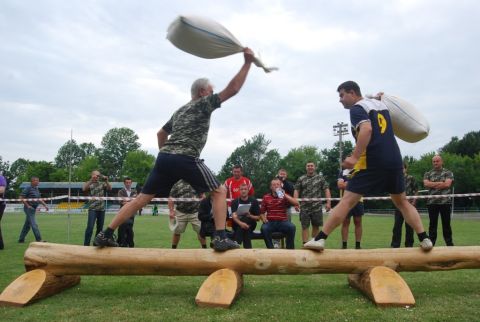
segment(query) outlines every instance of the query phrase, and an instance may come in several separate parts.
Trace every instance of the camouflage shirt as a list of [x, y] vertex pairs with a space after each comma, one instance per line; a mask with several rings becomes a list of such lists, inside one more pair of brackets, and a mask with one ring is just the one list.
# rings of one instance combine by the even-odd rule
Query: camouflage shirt
[[405, 175], [405, 192], [407, 196], [412, 196], [417, 194], [418, 190], [418, 186], [416, 181], [414, 177], [410, 175]]
[[[299, 178], [295, 184], [295, 188], [298, 192], [299, 198], [321, 198], [323, 191], [329, 188], [329, 185], [321, 174], [315, 174], [311, 176], [304, 175]], [[316, 213], [321, 212], [322, 206], [321, 201], [311, 201], [309, 202], [301, 202], [300, 213]]]
[[201, 152], [205, 145], [207, 140], [210, 123], [211, 112], [220, 107], [221, 102], [217, 93], [188, 103], [176, 111], [171, 118], [162, 128], [171, 136], [160, 150], [161, 152], [186, 155], [194, 157], [199, 157]]
[[[89, 190], [90, 196], [95, 197], [104, 197], [107, 187], [106, 183], [102, 182], [91, 182], [89, 186]], [[101, 200], [90, 200], [89, 203], [89, 209], [92, 210], [104, 211], [105, 209], [105, 201]]]
[[[179, 180], [172, 188], [170, 192], [170, 197], [177, 198], [198, 198], [199, 196], [197, 192], [192, 188], [190, 184], [189, 184], [183, 180]], [[199, 202], [197, 201], [189, 202], [179, 201], [175, 202], [177, 210], [186, 214], [192, 214], [198, 212]]]
[[[424, 180], [428, 180], [432, 182], [443, 182], [448, 179], [455, 180], [452, 172], [446, 169], [442, 168], [441, 170], [437, 170], [433, 169], [429, 171], [424, 174]], [[432, 204], [451, 204], [451, 197], [441, 197], [439, 198], [429, 198], [427, 201], [427, 205]], [[446, 195], [451, 194], [451, 187], [446, 189], [437, 189], [429, 188], [429, 195]]]

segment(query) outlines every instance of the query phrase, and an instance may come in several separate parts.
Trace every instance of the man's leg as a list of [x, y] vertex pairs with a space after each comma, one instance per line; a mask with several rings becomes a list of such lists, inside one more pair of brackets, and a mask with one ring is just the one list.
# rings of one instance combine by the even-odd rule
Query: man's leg
[[36, 242], [37, 241], [41, 241], [42, 240], [41, 235], [39, 230], [38, 225], [36, 221], [36, 209], [33, 209], [33, 210], [29, 212], [28, 221], [29, 219], [30, 226], [35, 237]]
[[300, 212], [300, 220], [302, 228], [302, 241], [304, 245], [308, 240], [310, 240], [309, 235], [310, 219], [310, 215], [304, 212]]
[[118, 243], [120, 247], [126, 247], [126, 223], [122, 223], [118, 228], [118, 230], [117, 235], [118, 233], [117, 239], [117, 243]]
[[98, 235], [99, 232], [103, 230], [104, 223], [105, 217], [105, 210], [100, 210], [96, 211], [96, 232], [95, 236]]
[[413, 230], [411, 226], [406, 223], [405, 224], [405, 247], [413, 247], [414, 241]]
[[278, 230], [284, 234], [286, 235], [286, 248], [289, 249], [293, 249], [295, 248], [294, 243], [295, 238], [296, 228], [294, 224], [288, 221], [284, 221], [282, 222], [278, 222]]
[[25, 221], [20, 234], [18, 241], [19, 243], [23, 243], [25, 240], [25, 238], [28, 233], [30, 229], [30, 222], [28, 218], [29, 216], [29, 212], [31, 209], [24, 207], [25, 219]]
[[349, 227], [350, 223], [350, 219], [347, 215], [347, 218], [343, 221], [341, 230], [342, 244], [342, 249], [347, 249], [348, 237]]
[[274, 247], [272, 239], [272, 232], [274, 227], [273, 226], [273, 222], [266, 222], [268, 223], [264, 223], [261, 228], [261, 232], [263, 236], [265, 244], [268, 249], [273, 249]]
[[87, 218], [87, 225], [84, 236], [84, 246], [90, 246], [90, 243], [93, 232], [93, 228], [95, 223], [95, 210], [90, 210], [89, 208]]
[[176, 234], [175, 232], [172, 236], [172, 249], [176, 249], [180, 240], [181, 236], [181, 234]]
[[393, 248], [399, 248], [401, 244], [402, 228], [404, 220], [404, 219], [401, 213], [398, 209], [395, 209], [394, 218], [394, 224], [392, 232], [393, 233], [392, 237], [391, 246]]
[[449, 204], [445, 204], [440, 206], [440, 213], [442, 224], [442, 228], [443, 236], [447, 247], [448, 246], [454, 246], [452, 237], [451, 218], [451, 205]]
[[354, 219], [355, 233], [355, 238], [356, 244], [355, 248], [360, 250], [361, 246], [360, 247], [363, 232], [362, 221], [362, 216], [354, 216], [353, 219]]
[[438, 206], [434, 204], [427, 205], [427, 206], [429, 217], [429, 234], [430, 238], [432, 241], [433, 245], [435, 245], [437, 237], [438, 220], [439, 212]]
[[239, 248], [239, 246], [236, 242], [231, 240], [227, 238], [225, 229], [227, 209], [226, 198], [226, 189], [222, 184], [218, 188], [211, 192], [213, 212], [214, 219], [215, 225], [215, 237], [213, 241], [214, 250], [219, 251], [225, 251], [231, 249]]

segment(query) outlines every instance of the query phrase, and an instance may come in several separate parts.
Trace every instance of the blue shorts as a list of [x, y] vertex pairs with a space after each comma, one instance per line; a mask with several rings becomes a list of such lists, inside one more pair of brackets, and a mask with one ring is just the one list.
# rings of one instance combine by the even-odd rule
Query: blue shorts
[[348, 215], [348, 218], [353, 217], [360, 217], [364, 215], [364, 206], [363, 202], [358, 202], [350, 211]]
[[405, 186], [403, 168], [397, 169], [371, 169], [361, 170], [353, 174], [352, 178], [348, 182], [346, 189], [351, 192], [363, 195], [377, 196], [387, 192], [390, 194], [399, 194], [405, 191]]
[[161, 198], [169, 196], [171, 188], [178, 180], [182, 179], [189, 183], [196, 191], [197, 193], [201, 193], [215, 190], [221, 185], [212, 172], [203, 162], [201, 159], [185, 155], [162, 153], [158, 154], [154, 167], [150, 173], [146, 182], [142, 189], [142, 193], [147, 194], [153, 194]]

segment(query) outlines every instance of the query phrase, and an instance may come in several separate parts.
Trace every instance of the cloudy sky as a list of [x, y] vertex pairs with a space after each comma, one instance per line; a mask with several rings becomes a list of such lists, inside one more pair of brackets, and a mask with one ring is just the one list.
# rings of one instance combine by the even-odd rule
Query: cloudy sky
[[156, 133], [174, 111], [189, 100], [189, 88], [194, 79], [207, 76], [220, 91], [244, 63], [241, 54], [214, 60], [202, 59], [180, 51], [165, 38], [167, 27], [179, 15], [202, 15], [220, 22], [244, 44], [259, 53], [266, 64], [280, 67], [280, 71], [266, 74], [260, 68], [253, 68], [242, 91], [213, 114], [208, 142], [202, 154], [211, 169], [218, 171], [230, 153], [246, 139], [262, 131], [271, 142], [270, 148], [276, 148], [283, 157], [291, 148], [307, 144], [330, 149], [335, 141], [332, 126], [338, 122], [349, 122], [348, 112], [338, 103], [337, 85], [346, 80], [357, 80], [364, 93], [384, 92], [397, 95], [413, 103], [429, 121], [431, 129], [429, 137], [415, 144], [400, 142], [402, 154], [418, 157], [439, 148], [455, 136], [461, 137], [467, 132], [479, 129], [477, 104], [480, 100], [480, 44], [480, 1], [404, 0], [283, 1], [279, 0], [235, 1], [85, 0], [1, 0], [0, 5], [0, 117], [3, 133], [0, 143], [0, 155], [11, 163], [19, 158], [53, 161], [59, 148], [72, 136], [78, 143], [91, 142], [99, 147], [103, 135], [112, 127], [129, 127], [139, 135], [142, 148], [157, 155]]

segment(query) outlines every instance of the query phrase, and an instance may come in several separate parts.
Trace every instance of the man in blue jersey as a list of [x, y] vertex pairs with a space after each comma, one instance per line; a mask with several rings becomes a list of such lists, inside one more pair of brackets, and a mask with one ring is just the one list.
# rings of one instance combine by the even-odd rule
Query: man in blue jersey
[[317, 236], [303, 246], [308, 249], [323, 250], [325, 246], [325, 241], [330, 233], [344, 221], [349, 212], [359, 201], [363, 195], [373, 195], [385, 192], [389, 192], [393, 202], [403, 215], [406, 221], [416, 232], [420, 241], [420, 247], [425, 251], [431, 250], [434, 246], [425, 231], [419, 215], [415, 207], [410, 204], [406, 198], [402, 160], [399, 148], [395, 138], [389, 113], [386, 105], [379, 100], [381, 94], [377, 95], [377, 99], [363, 99], [359, 85], [351, 80], [341, 84], [337, 89], [342, 105], [350, 111], [351, 124], [356, 141], [356, 145], [351, 155], [343, 161], [342, 167], [348, 169], [354, 168], [354, 173], [347, 186], [343, 197], [331, 213], [322, 230]]

